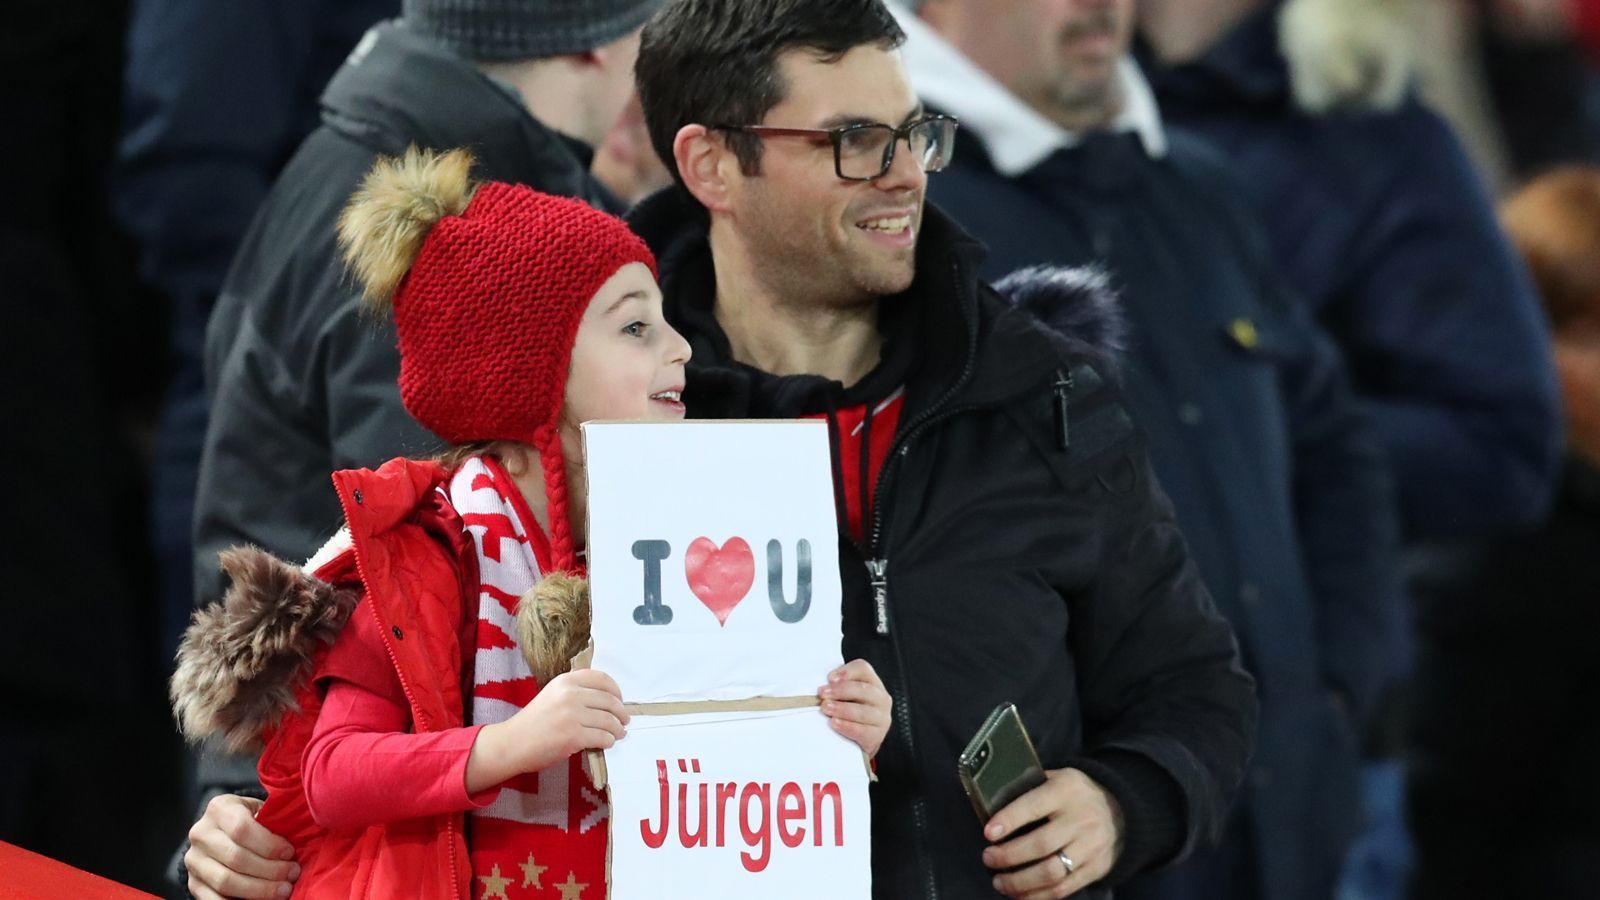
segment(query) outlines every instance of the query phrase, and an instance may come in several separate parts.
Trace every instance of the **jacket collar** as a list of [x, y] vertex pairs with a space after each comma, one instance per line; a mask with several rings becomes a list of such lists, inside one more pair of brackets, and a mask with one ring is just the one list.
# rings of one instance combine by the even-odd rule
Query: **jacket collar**
[[608, 209], [618, 205], [587, 173], [593, 149], [544, 125], [531, 116], [516, 91], [478, 71], [465, 61], [410, 30], [401, 19], [381, 23], [368, 31], [326, 88], [321, 99], [324, 123], [379, 153], [397, 156], [413, 143], [437, 149], [472, 147], [482, 171], [493, 179], [523, 183], [549, 193], [578, 197]]
[[[1078, 146], [1084, 139], [1085, 133], [1066, 130], [1034, 111], [909, 11], [891, 6], [908, 38], [901, 50], [918, 94], [930, 105], [961, 119], [963, 129], [972, 129], [987, 147], [997, 171], [1007, 177], [1015, 177], [1028, 171], [1059, 150]], [[1169, 143], [1152, 88], [1131, 56], [1120, 61], [1117, 76], [1126, 102], [1122, 111], [1107, 131], [1136, 133], [1150, 157], [1165, 157]]]
[[790, 417], [815, 414], [834, 406], [880, 400], [899, 385], [906, 385], [908, 418], [948, 404], [981, 405], [998, 402], [1032, 386], [1058, 363], [1048, 336], [1025, 315], [1014, 311], [977, 277], [985, 250], [931, 202], [926, 209], [918, 245], [915, 281], [905, 293], [881, 299], [880, 325], [887, 339], [884, 365], [852, 389], [816, 376], [774, 376], [733, 361], [727, 339], [714, 317], [715, 284], [708, 238], [709, 218], [702, 207], [676, 186], [646, 199], [629, 214], [629, 223], [658, 256], [667, 316], [693, 346], [686, 397], [693, 417]]
[[447, 473], [439, 463], [398, 458], [385, 463], [376, 470], [346, 470], [334, 473], [333, 480], [346, 514], [346, 519], [355, 543], [359, 544], [410, 519], [419, 507], [442, 484], [447, 483]]

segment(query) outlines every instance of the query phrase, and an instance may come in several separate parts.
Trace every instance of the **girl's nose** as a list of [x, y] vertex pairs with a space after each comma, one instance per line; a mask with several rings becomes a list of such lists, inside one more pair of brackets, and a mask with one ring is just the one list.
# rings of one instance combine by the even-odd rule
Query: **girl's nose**
[[668, 361], [672, 364], [686, 365], [692, 355], [692, 348], [686, 339], [674, 328], [667, 326], [670, 333]]

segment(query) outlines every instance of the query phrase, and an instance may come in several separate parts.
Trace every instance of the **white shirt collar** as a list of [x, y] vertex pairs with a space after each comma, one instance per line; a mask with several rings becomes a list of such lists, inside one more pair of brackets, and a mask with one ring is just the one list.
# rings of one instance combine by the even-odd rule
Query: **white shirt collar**
[[[1013, 178], [1036, 166], [1056, 151], [1080, 144], [1084, 134], [1063, 129], [1030, 108], [908, 10], [895, 3], [889, 4], [908, 37], [901, 50], [915, 90], [924, 101], [944, 112], [960, 117], [962, 127], [973, 130], [984, 142], [999, 173]], [[1130, 56], [1120, 60], [1117, 74], [1125, 102], [1123, 110], [1110, 127], [1112, 131], [1137, 133], [1147, 153], [1156, 158], [1165, 157], [1168, 145], [1162, 119], [1150, 84]]]

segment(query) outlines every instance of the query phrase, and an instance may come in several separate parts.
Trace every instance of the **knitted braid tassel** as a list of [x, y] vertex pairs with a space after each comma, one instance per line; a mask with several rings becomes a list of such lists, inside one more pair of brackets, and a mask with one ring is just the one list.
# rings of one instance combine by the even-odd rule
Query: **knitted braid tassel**
[[569, 512], [569, 495], [565, 472], [565, 460], [562, 452], [558, 430], [554, 424], [539, 427], [534, 436], [534, 445], [539, 453], [545, 479], [553, 572], [572, 573], [579, 571], [571, 530]]

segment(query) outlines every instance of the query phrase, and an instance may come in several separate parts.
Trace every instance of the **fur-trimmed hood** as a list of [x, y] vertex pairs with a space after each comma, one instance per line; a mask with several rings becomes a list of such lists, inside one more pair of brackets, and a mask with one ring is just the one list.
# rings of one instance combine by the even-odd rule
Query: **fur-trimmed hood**
[[298, 710], [297, 694], [309, 676], [318, 651], [334, 642], [359, 600], [359, 591], [337, 587], [313, 576], [304, 569], [252, 547], [236, 547], [221, 553], [220, 563], [232, 582], [222, 601], [197, 612], [179, 647], [176, 670], [170, 682], [170, 697], [181, 732], [193, 743], [217, 737], [233, 752], [259, 751], [263, 735], [287, 714]]
[[1276, 22], [1279, 48], [1288, 65], [1292, 92], [1298, 106], [1316, 115], [1340, 108], [1391, 110], [1400, 106], [1416, 73], [1411, 0], [1284, 0]]
[[1154, 84], [1163, 110], [1183, 122], [1182, 105], [1209, 105], [1222, 95], [1237, 103], [1291, 106], [1316, 117], [1335, 110], [1356, 113], [1393, 111], [1407, 101], [1419, 70], [1413, 46], [1417, 28], [1412, 0], [1268, 0], [1219, 37], [1199, 59], [1175, 66], [1164, 65], [1145, 52], [1139, 57]]
[[1095, 266], [1071, 267], [1042, 265], [1025, 268], [1003, 277], [994, 286], [997, 292], [1016, 307], [1033, 315], [1073, 349], [1102, 361], [1114, 370], [1116, 357], [1126, 348], [1127, 324], [1117, 295], [1106, 272]]
[[[234, 547], [220, 554], [221, 567], [232, 582], [222, 601], [197, 612], [179, 647], [177, 669], [170, 682], [170, 697], [181, 732], [193, 743], [219, 737], [232, 752], [259, 752], [264, 737], [287, 716], [298, 712], [321, 651], [334, 644], [361, 598], [351, 531], [342, 529], [303, 566], [293, 565], [255, 547]], [[523, 596], [517, 606], [518, 642], [540, 684], [570, 669], [572, 659], [590, 640], [589, 596], [585, 579], [551, 575], [543, 579]]]

